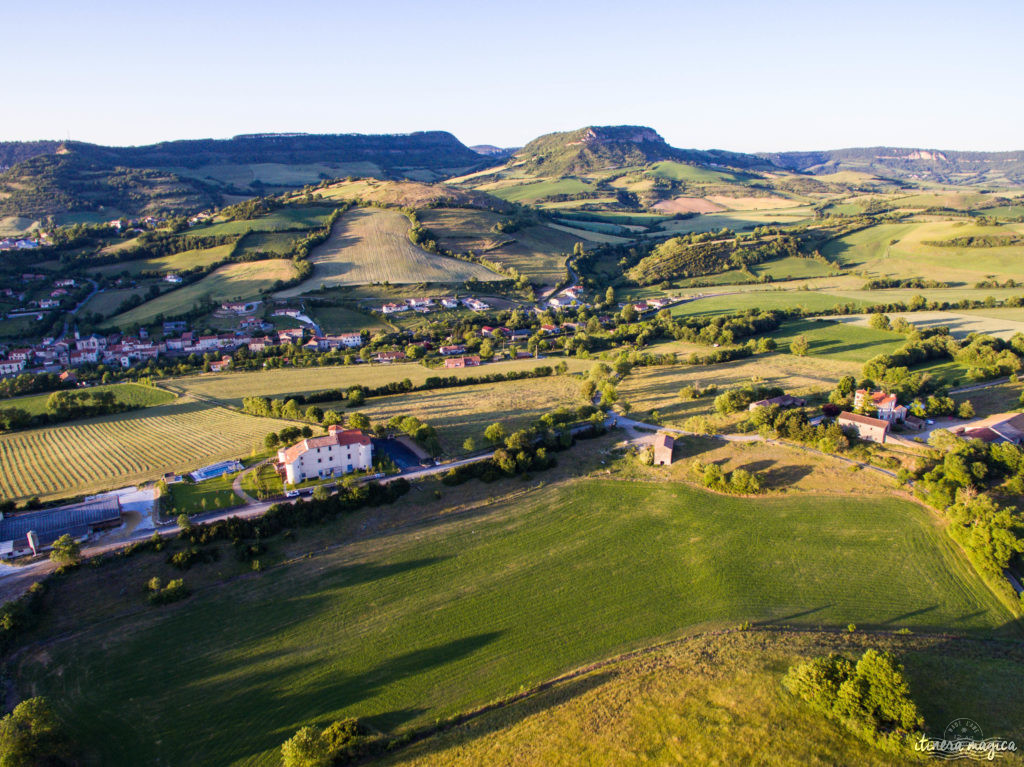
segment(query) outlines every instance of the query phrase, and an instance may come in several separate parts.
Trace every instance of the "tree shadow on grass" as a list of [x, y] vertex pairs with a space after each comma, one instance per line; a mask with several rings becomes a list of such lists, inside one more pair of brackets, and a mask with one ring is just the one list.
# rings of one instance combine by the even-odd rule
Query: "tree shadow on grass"
[[423, 730], [420, 737], [414, 736], [414, 741], [400, 752], [404, 758], [421, 759], [439, 754], [448, 749], [468, 746], [473, 741], [510, 728], [532, 716], [562, 705], [601, 686], [615, 677], [615, 671], [603, 670], [544, 686], [539, 690], [505, 702], [494, 704], [460, 716], [442, 726], [439, 731]]
[[335, 586], [346, 587], [362, 584], [404, 573], [412, 570], [437, 564], [443, 561], [449, 557], [436, 556], [380, 565], [370, 562], [364, 562], [352, 564], [343, 564], [321, 570], [319, 576], [319, 585], [325, 587]]

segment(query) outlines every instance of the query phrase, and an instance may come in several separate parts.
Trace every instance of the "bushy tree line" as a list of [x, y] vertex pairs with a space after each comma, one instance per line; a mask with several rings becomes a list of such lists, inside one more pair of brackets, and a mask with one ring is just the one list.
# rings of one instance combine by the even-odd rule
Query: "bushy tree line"
[[734, 494], [749, 495], [759, 494], [763, 492], [763, 481], [757, 473], [738, 468], [731, 472], [727, 472], [714, 462], [705, 464], [697, 459], [692, 465], [691, 470], [705, 488], [717, 491]]
[[911, 695], [904, 668], [891, 653], [867, 649], [855, 663], [844, 656], [834, 654], [793, 665], [781, 682], [788, 691], [874, 745], [893, 753], [906, 752], [921, 733], [925, 721]]

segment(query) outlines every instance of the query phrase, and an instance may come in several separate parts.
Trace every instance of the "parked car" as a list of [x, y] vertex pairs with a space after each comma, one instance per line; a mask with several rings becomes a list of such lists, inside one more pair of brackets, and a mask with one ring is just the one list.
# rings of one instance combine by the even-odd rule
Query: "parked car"
[[285, 494], [286, 498], [295, 498], [300, 496], [300, 491], [296, 489], [287, 490]]

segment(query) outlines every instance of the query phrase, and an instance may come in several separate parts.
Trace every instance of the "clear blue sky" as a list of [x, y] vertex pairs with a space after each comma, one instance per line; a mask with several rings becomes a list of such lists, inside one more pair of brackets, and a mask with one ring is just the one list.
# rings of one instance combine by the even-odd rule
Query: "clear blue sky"
[[468, 144], [521, 145], [538, 134], [595, 124], [643, 124], [656, 128], [673, 146], [753, 151], [887, 145], [989, 150], [1024, 149], [1024, 107], [1020, 36], [1024, 26], [1024, 3], [1019, 0], [960, 2], [787, 2], [685, 1], [660, 3], [550, 0], [508, 3], [451, 1], [229, 2], [183, 0], [163, 3], [51, 0], [5, 4], [0, 85], [0, 141], [66, 137], [109, 144], [140, 144], [176, 138], [227, 137], [238, 133], [284, 131], [369, 133], [445, 129]]

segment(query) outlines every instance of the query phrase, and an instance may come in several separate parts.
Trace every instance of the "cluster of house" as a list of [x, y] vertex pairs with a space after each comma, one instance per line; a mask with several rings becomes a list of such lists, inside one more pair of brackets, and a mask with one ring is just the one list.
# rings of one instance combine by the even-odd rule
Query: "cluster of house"
[[119, 232], [123, 230], [128, 231], [142, 227], [158, 227], [166, 224], [166, 219], [153, 216], [147, 216], [142, 218], [122, 219], [117, 219], [106, 222], [107, 226], [114, 229]]
[[623, 306], [630, 305], [637, 313], [642, 313], [653, 310], [659, 310], [671, 305], [675, 300], [662, 297], [624, 304]]
[[573, 285], [561, 291], [547, 300], [547, 305], [553, 308], [561, 308], [574, 306], [578, 306], [583, 293], [583, 285]]
[[33, 249], [41, 247], [40, 243], [34, 239], [22, 238], [4, 238], [0, 240], [0, 251], [17, 250], [24, 250]]
[[[222, 358], [211, 363], [211, 368], [215, 373], [230, 366], [231, 358], [226, 355], [246, 346], [251, 352], [260, 352], [278, 345], [302, 342], [306, 331], [301, 328], [286, 329], [260, 337], [253, 337], [244, 326], [236, 333], [202, 335], [186, 330], [184, 322], [167, 322], [164, 326], [165, 340], [157, 342], [150, 339], [145, 329], [141, 329], [138, 337], [118, 334], [80, 336], [76, 330], [74, 340], [64, 341], [44, 340], [40, 345], [3, 350], [0, 346], [0, 376], [10, 376], [33, 370], [49, 372], [94, 363], [100, 363], [124, 368], [162, 356], [185, 356], [193, 354], [223, 353]], [[320, 352], [361, 347], [363, 343], [362, 334], [356, 332], [333, 335], [315, 335], [302, 343], [304, 349]], [[252, 329], [265, 329], [265, 323], [252, 317]]]
[[921, 430], [926, 425], [923, 420], [909, 413], [908, 408], [898, 403], [896, 395], [883, 391], [871, 391], [864, 389], [857, 389], [854, 395], [854, 410], [874, 409], [875, 415], [870, 417], [861, 413], [842, 411], [837, 418], [837, 422], [841, 427], [853, 430], [860, 439], [885, 444], [891, 425], [899, 424], [914, 430]]
[[490, 306], [484, 302], [472, 297], [464, 298], [442, 297], [444, 298], [412, 298], [406, 299], [401, 303], [390, 302], [383, 305], [380, 310], [384, 315], [408, 311], [413, 311], [421, 313], [428, 313], [440, 308], [447, 309], [456, 309], [461, 305], [478, 312], [488, 310]]
[[[59, 308], [63, 297], [69, 295], [69, 290], [79, 286], [75, 279], [58, 279], [52, 283], [52, 289], [49, 293], [49, 297], [45, 297], [25, 303], [26, 293], [9, 288], [0, 289], [0, 294], [13, 301], [24, 306], [17, 307], [8, 313], [9, 318], [34, 313], [39, 310], [45, 310]], [[21, 281], [27, 284], [46, 280], [47, 276], [43, 274], [33, 273], [22, 273]]]

